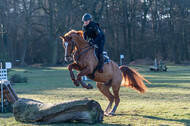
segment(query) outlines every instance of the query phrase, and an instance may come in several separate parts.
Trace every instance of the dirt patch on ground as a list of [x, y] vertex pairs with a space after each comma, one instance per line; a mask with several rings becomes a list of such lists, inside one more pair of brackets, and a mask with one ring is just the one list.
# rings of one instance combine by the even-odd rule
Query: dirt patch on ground
[[153, 60], [149, 57], [142, 59], [137, 59], [131, 62], [130, 61], [130, 65], [152, 65], [153, 64]]

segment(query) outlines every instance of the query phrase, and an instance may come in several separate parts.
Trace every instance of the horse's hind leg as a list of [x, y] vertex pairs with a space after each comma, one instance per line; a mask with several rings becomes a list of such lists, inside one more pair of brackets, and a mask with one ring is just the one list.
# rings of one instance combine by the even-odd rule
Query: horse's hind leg
[[[110, 115], [115, 115], [115, 112], [119, 104], [120, 100], [119, 95], [120, 83], [119, 82], [117, 83], [112, 84], [112, 88], [114, 95], [115, 105], [112, 110], [109, 114]], [[113, 82], [112, 81], [112, 83], [113, 83]]]
[[104, 83], [98, 82], [96, 84], [101, 93], [103, 94], [108, 98], [109, 102], [109, 103], [104, 113], [105, 115], [109, 115], [107, 114], [111, 111], [112, 105], [114, 101], [114, 97], [109, 90], [111, 86], [111, 85], [106, 86]]

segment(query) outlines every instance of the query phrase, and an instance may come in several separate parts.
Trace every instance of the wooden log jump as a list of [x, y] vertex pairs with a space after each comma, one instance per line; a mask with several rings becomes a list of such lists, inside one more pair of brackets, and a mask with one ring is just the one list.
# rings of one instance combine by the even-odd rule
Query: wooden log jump
[[[10, 81], [6, 80], [2, 80], [2, 82], [0, 80], [0, 85], [2, 83], [3, 85], [3, 95], [8, 101], [9, 102], [13, 104], [19, 99], [17, 95], [13, 89], [11, 85]], [[1, 86], [0, 88], [1, 90]]]
[[68, 101], [59, 103], [51, 104], [43, 104], [42, 102], [33, 100], [31, 99], [24, 99], [22, 98], [15, 102], [15, 103], [13, 107], [13, 111], [14, 115], [16, 121], [27, 122], [37, 122], [52, 123], [71, 122], [75, 121], [79, 122], [83, 122], [91, 124], [96, 123], [101, 123], [103, 120], [104, 113], [99, 103], [93, 100], [83, 99], [85, 100], [80, 100]]

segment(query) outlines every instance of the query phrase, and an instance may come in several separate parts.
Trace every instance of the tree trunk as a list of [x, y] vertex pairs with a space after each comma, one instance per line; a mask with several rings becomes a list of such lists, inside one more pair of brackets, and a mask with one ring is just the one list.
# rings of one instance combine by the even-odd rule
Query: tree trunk
[[54, 43], [53, 44], [52, 50], [53, 48], [52, 57], [52, 65], [56, 65], [57, 61], [58, 53], [58, 47], [57, 46], [58, 40], [57, 39], [59, 38], [56, 38], [54, 42], [53, 40]]
[[25, 61], [26, 52], [27, 50], [27, 46], [30, 41], [31, 33], [31, 27], [30, 23], [32, 12], [33, 2], [34, 1], [30, 0], [29, 6], [27, 9], [27, 5], [26, 1], [23, 1], [24, 8], [25, 18], [25, 22], [26, 22], [24, 30], [24, 37], [23, 44], [20, 61], [20, 65], [23, 66]]
[[31, 100], [33, 99], [20, 99], [14, 104], [13, 109], [14, 116], [17, 121], [26, 122], [40, 122], [51, 123], [70, 122], [77, 121], [81, 122], [90, 123], [90, 124], [95, 123], [101, 123], [103, 120], [103, 112], [99, 103], [93, 100], [86, 100], [88, 99], [81, 100], [77, 100], [65, 102], [63, 102], [55, 104], [43, 104], [42, 102]]

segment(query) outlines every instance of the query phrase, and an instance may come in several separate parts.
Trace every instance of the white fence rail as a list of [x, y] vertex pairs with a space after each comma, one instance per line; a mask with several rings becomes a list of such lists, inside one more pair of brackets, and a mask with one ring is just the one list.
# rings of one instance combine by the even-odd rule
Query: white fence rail
[[0, 69], [0, 80], [8, 80], [7, 75], [7, 69]]

